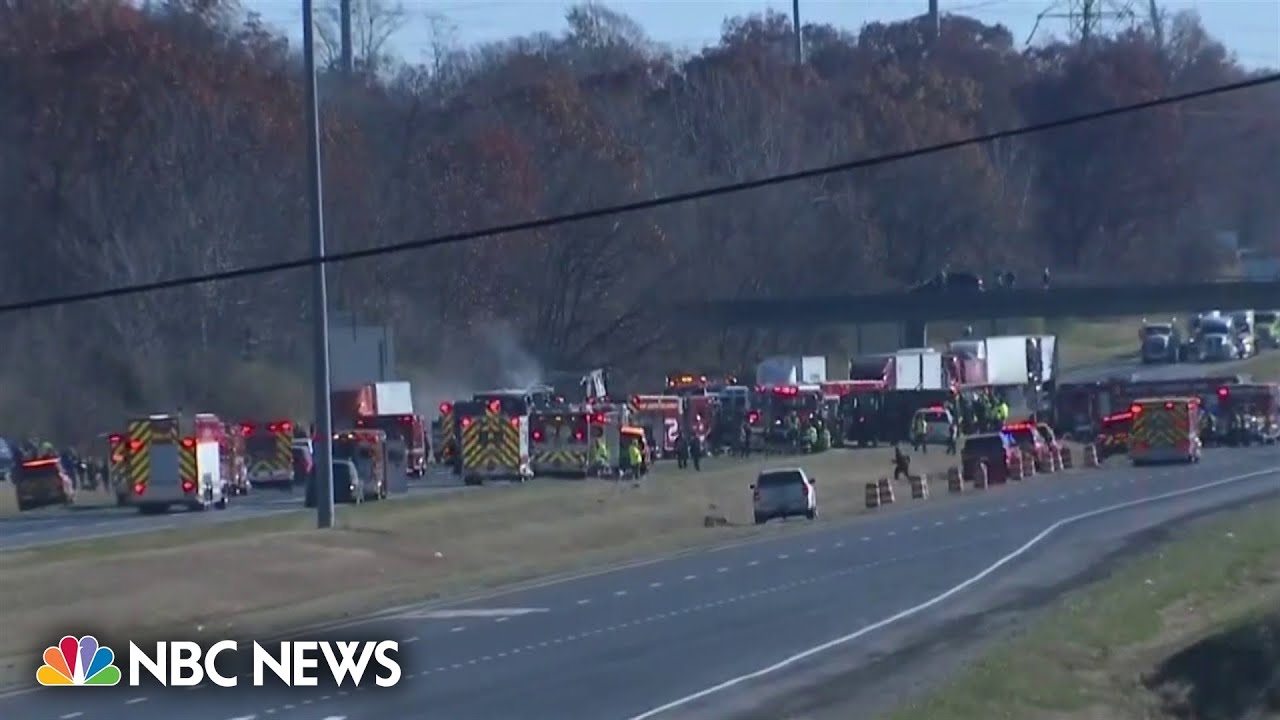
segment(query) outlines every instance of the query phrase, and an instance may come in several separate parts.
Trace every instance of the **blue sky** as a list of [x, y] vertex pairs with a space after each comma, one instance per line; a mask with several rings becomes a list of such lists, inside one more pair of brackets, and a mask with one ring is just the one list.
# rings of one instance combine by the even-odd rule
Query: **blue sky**
[[[458, 41], [467, 44], [491, 41], [540, 31], [559, 32], [565, 28], [564, 12], [572, 3], [559, 0], [401, 0], [410, 17], [405, 29], [393, 39], [393, 47], [406, 61], [415, 62], [426, 57], [428, 16], [443, 16], [455, 27]], [[791, 0], [606, 0], [602, 3], [636, 19], [654, 40], [678, 47], [694, 49], [716, 41], [724, 17], [761, 12], [770, 8], [790, 14]], [[1226, 43], [1244, 65], [1280, 67], [1280, 0], [1156, 0], [1161, 8], [1170, 13], [1182, 10], [1197, 10], [1209, 31]], [[802, 22], [827, 23], [853, 30], [869, 22], [901, 20], [924, 12], [928, 0], [801, 0]], [[1064, 9], [1069, 3], [1063, 0], [940, 0], [941, 9], [1009, 26], [1020, 41], [1028, 37], [1040, 12]], [[296, 39], [300, 38], [301, 0], [241, 0], [246, 9], [260, 13], [268, 23]], [[1066, 33], [1066, 19], [1047, 19], [1036, 34]], [[1111, 0], [1116, 6], [1128, 2], [1138, 13], [1145, 13], [1149, 0]], [[328, 0], [316, 0], [317, 8]]]

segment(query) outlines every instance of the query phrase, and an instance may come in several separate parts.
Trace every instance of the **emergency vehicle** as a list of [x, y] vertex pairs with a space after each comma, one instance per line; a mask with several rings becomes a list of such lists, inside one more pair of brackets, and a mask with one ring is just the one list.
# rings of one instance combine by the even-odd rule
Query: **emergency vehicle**
[[427, 445], [426, 430], [423, 417], [413, 414], [366, 417], [356, 417], [354, 424], [358, 428], [383, 430], [388, 437], [402, 441], [405, 445], [408, 474], [415, 477], [425, 476], [427, 457]]
[[58, 456], [25, 460], [16, 467], [13, 474], [13, 483], [18, 511], [25, 511], [53, 505], [71, 505], [74, 499], [74, 487], [72, 481], [62, 467]]
[[681, 373], [666, 376], [666, 394], [680, 397], [683, 401], [681, 424], [699, 437], [705, 448], [709, 437], [716, 433], [716, 425], [720, 415], [719, 400], [716, 389], [736, 384], [733, 378], [713, 380], [704, 375]]
[[529, 417], [529, 454], [532, 473], [536, 476], [569, 477], [584, 477], [588, 474], [590, 459], [589, 426], [604, 423], [604, 415], [576, 409], [566, 409], [566, 412], [542, 411], [534, 412]]
[[253, 487], [272, 486], [287, 490], [291, 489], [294, 481], [293, 452], [293, 423], [286, 419], [265, 423], [246, 421], [241, 423], [240, 430], [243, 437], [248, 479]]
[[355, 496], [357, 501], [377, 500], [386, 498], [388, 493], [388, 479], [387, 434], [380, 429], [362, 428], [360, 429], [340, 431], [334, 434], [332, 442], [332, 456], [335, 461], [348, 460], [354, 464], [359, 476]]
[[1117, 455], [1127, 454], [1130, 430], [1132, 425], [1133, 413], [1126, 410], [1108, 416], [1102, 419], [1101, 426], [1094, 442], [1099, 458], [1104, 459]]
[[[1243, 383], [1233, 386], [1223, 386], [1218, 389], [1216, 398], [1218, 414], [1224, 419], [1238, 413], [1250, 419], [1250, 425], [1257, 441], [1269, 444], [1275, 443], [1280, 432], [1280, 386], [1273, 383]], [[1206, 405], [1201, 412], [1210, 410]]]
[[630, 423], [634, 426], [642, 428], [646, 433], [655, 457], [674, 456], [679, 435], [683, 403], [680, 397], [673, 395], [633, 395], [629, 401]]
[[835, 398], [836, 406], [833, 423], [837, 432], [832, 433], [839, 439], [839, 444], [854, 443], [861, 447], [879, 445], [878, 429], [885, 383], [879, 380], [840, 380], [818, 383], [824, 395], [824, 402], [830, 402], [829, 398]]
[[455, 404], [453, 409], [456, 420], [456, 438], [460, 456], [458, 470], [466, 485], [480, 485], [486, 480], [512, 480], [522, 482], [532, 475], [529, 453], [528, 408], [516, 399], [508, 397], [508, 406], [505, 410], [502, 397], [494, 397], [485, 402], [474, 401]]
[[760, 413], [752, 427], [758, 427], [766, 442], [781, 443], [789, 441], [786, 419], [794, 412], [802, 427], [816, 417], [821, 418], [823, 407], [823, 391], [819, 385], [787, 385], [761, 386], [757, 388], [757, 405]]
[[1196, 397], [1202, 401], [1202, 408], [1212, 407], [1221, 388], [1234, 386], [1246, 382], [1246, 378], [1238, 375], [1231, 376], [1193, 377], [1162, 380], [1135, 380], [1130, 376], [1095, 382], [1059, 384], [1055, 391], [1053, 407], [1054, 429], [1058, 432], [1088, 436], [1099, 431], [1102, 419], [1127, 410], [1136, 399], [1154, 397]]
[[457, 460], [456, 427], [452, 402], [442, 402], [439, 406], [440, 415], [433, 427], [432, 445], [435, 451], [435, 459], [437, 463], [455, 465]]
[[184, 419], [175, 415], [160, 414], [132, 420], [128, 423], [128, 479], [131, 485], [130, 503], [146, 514], [165, 512], [175, 505], [181, 505], [193, 510], [206, 510], [211, 506], [224, 510], [228, 500], [226, 484], [222, 475], [221, 442], [225, 431], [222, 421], [212, 414], [196, 414], [190, 424], [190, 434], [184, 434]]
[[1192, 463], [1200, 461], [1201, 447], [1199, 433], [1201, 404], [1199, 398], [1189, 397], [1138, 398], [1130, 407], [1132, 418], [1128, 447], [1130, 460], [1135, 466], [1152, 463], [1169, 461]]

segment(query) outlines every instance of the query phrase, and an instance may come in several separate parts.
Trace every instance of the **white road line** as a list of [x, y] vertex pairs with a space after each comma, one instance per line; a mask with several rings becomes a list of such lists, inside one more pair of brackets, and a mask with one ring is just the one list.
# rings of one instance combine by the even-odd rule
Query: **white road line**
[[578, 606], [579, 605], [585, 605], [590, 603], [592, 601], [589, 599], [582, 599], [577, 601]]
[[729, 572], [729, 568], [727, 567], [719, 567], [721, 568], [717, 568], [717, 572], [720, 573], [725, 573]]
[[72, 712], [59, 716], [59, 720], [73, 720], [76, 718], [83, 716], [84, 712]]
[[347, 716], [341, 715], [333, 715], [327, 716], [322, 720], [346, 720]]
[[258, 717], [255, 713], [250, 715], [240, 716], [233, 718], [228, 719], [230, 720], [254, 720]]
[[812, 554], [817, 552], [817, 548], [807, 548], [806, 553]]
[[975, 575], [932, 598], [858, 630], [804, 650], [765, 668], [733, 678], [636, 715], [627, 720], [646, 720], [741, 684], [776, 673], [816, 655], [838, 647], [911, 617], [942, 603], [961, 592], [980, 582], [1027, 553], [1061, 528], [1098, 516], [1163, 500], [1179, 497], [1254, 478], [1274, 475], [1280, 472], [1274, 469], [1253, 472], [1157, 495], [1107, 506], [1061, 519], [1051, 524], [1024, 544], [996, 561]]
[[495, 622], [502, 623], [500, 622], [505, 622], [509, 621], [510, 617], [508, 616], [503, 616], [505, 617], [500, 617], [495, 620]]
[[125, 705], [131, 705], [141, 703], [146, 701], [148, 699], [145, 697], [136, 697], [125, 701]]
[[747, 563], [749, 567], [750, 566], [757, 566], [760, 562], [756, 560], [752, 560]]
[[458, 626], [451, 628], [450, 632], [455, 632], [453, 633], [460, 632], [464, 630], [465, 630], [465, 626]]
[[664, 584], [661, 582], [653, 582], [649, 584], [650, 589], [651, 588], [658, 588], [662, 586]]
[[697, 575], [686, 575], [684, 578], [685, 581], [689, 581], [697, 579]]
[[[413, 636], [404, 640], [403, 642], [407, 643], [411, 643], [416, 642], [420, 639], [418, 636]], [[507, 618], [503, 618], [504, 621]]]
[[628, 593], [627, 592], [626, 590], [619, 590], [614, 592], [614, 596], [624, 596]]

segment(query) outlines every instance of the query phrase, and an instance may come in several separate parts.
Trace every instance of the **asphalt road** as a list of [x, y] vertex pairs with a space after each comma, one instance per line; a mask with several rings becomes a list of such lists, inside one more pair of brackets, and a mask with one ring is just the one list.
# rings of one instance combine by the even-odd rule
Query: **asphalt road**
[[[81, 690], [44, 689], [0, 699], [0, 716], [60, 720], [293, 720], [401, 720], [425, 716], [464, 720], [721, 718], [768, 702], [812, 663], [880, 652], [903, 626], [928, 629], [996, 583], [1058, 584], [1063, 578], [1036, 560], [1039, 552], [1065, 552], [1080, 571], [1129, 534], [1188, 514], [1280, 491], [1279, 449], [1254, 448], [1208, 452], [1200, 465], [1137, 470], [1123, 466], [1051, 476], [950, 500], [910, 504], [850, 522], [800, 522], [765, 540], [668, 559], [450, 605], [402, 609], [343, 628], [312, 631], [310, 639], [399, 639], [405, 676], [398, 688], [256, 690], [132, 688]], [[972, 584], [927, 607], [920, 605], [976, 577]], [[835, 643], [807, 660], [796, 656]], [[645, 713], [677, 702], [654, 716]]]
[[[40, 546], [178, 528], [188, 528], [292, 512], [303, 509], [304, 493], [299, 488], [291, 492], [276, 490], [258, 490], [247, 496], [234, 498], [226, 511], [187, 512], [179, 510], [161, 516], [143, 516], [134, 508], [107, 507], [51, 508], [0, 518], [0, 552], [28, 549]], [[434, 473], [421, 480], [411, 480], [408, 494], [402, 497], [463, 490], [461, 483], [448, 474]]]

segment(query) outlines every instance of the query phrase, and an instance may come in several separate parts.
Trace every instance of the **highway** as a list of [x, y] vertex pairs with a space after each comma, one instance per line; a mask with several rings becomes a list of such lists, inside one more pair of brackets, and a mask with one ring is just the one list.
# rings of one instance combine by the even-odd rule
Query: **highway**
[[[243, 497], [234, 497], [228, 509], [222, 511], [190, 512], [179, 510], [160, 516], [141, 516], [135, 508], [106, 507], [51, 508], [0, 518], [0, 552], [29, 549], [41, 546], [162, 530], [193, 527], [282, 514], [303, 509], [304, 494], [300, 488], [290, 492], [275, 490], [260, 490]], [[446, 473], [433, 471], [423, 480], [410, 480], [409, 494], [395, 497], [410, 497], [428, 493], [463, 491], [465, 486]]]
[[[1025, 590], [1055, 586], [1123, 543], [1127, 536], [1183, 515], [1275, 493], [1280, 487], [1276, 448], [1209, 451], [1201, 465], [1135, 470], [1124, 466], [1052, 476], [947, 501], [911, 505], [846, 522], [795, 523], [795, 530], [764, 540], [668, 559], [441, 607], [427, 605], [308, 634], [310, 638], [401, 640], [405, 677], [398, 688], [257, 690], [118, 688], [81, 692], [38, 690], [0, 699], [2, 716], [67, 720], [268, 720], [400, 720], [424, 715], [458, 720], [591, 718], [597, 720], [664, 718], [720, 718], [769, 700], [772, 684], [794, 678], [805, 662], [856, 662], [910, 626], [919, 633], [979, 601], [987, 584], [1015, 582]], [[1066, 553], [1070, 563], [1045, 565], [1039, 553]], [[794, 657], [834, 641], [834, 646], [804, 662]], [[970, 580], [971, 584], [930, 607], [920, 606]], [[749, 681], [742, 677], [790, 662]]]

